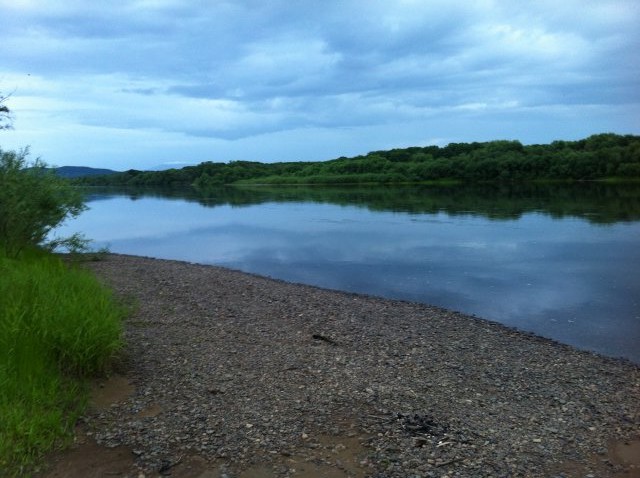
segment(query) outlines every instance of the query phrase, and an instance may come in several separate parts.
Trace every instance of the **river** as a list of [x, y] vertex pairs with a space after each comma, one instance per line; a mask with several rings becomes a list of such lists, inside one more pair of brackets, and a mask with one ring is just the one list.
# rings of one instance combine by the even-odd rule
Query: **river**
[[58, 230], [60, 236], [82, 231], [98, 247], [107, 246], [113, 252], [213, 264], [281, 279], [335, 289], [434, 304], [492, 320], [591, 351], [640, 363], [640, 185], [571, 184], [567, 185], [500, 185], [433, 187], [276, 188], [272, 187], [222, 188], [199, 195], [187, 190], [90, 190], [87, 198], [90, 209]]

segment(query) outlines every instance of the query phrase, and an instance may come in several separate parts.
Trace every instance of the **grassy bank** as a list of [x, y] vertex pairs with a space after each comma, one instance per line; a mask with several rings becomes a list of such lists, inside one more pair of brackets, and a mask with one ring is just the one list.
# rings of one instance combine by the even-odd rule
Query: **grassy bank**
[[20, 476], [44, 453], [70, 437], [76, 419], [86, 402], [87, 393], [86, 378], [102, 371], [121, 345], [121, 321], [126, 310], [115, 302], [109, 290], [102, 286], [91, 273], [63, 263], [59, 258], [40, 252], [24, 254], [17, 258], [8, 258], [0, 252], [0, 424], [0, 476]]

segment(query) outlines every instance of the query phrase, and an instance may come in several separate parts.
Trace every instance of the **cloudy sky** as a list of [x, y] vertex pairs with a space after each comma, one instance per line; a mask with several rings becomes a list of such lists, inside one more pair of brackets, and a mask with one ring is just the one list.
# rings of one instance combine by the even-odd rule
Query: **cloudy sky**
[[235, 160], [280, 161], [333, 159], [381, 149], [497, 139], [518, 139], [525, 143], [545, 143], [557, 139], [578, 139], [601, 132], [640, 134], [640, 8], [639, 0], [298, 0], [105, 0], [0, 0], [0, 92], [11, 95], [7, 103], [14, 113], [14, 130], [0, 132], [0, 147], [11, 150], [31, 144], [32, 154], [54, 165], [85, 165], [118, 169], [146, 169], [161, 165]]

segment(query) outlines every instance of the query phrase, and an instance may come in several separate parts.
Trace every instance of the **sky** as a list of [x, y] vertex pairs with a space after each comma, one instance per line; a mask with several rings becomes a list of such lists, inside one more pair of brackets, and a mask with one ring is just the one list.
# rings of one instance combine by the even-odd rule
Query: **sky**
[[596, 133], [640, 134], [640, 0], [297, 0], [256, 0], [234, 1], [198, 0], [0, 0], [0, 93], [10, 96], [5, 103], [13, 112], [13, 130], [0, 131], [0, 149], [11, 150], [30, 146], [31, 154], [54, 166], [79, 165], [123, 170], [176, 167], [208, 161], [250, 160], [263, 162], [325, 160], [386, 149], [502, 139], [519, 140], [525, 144], [581, 139]]

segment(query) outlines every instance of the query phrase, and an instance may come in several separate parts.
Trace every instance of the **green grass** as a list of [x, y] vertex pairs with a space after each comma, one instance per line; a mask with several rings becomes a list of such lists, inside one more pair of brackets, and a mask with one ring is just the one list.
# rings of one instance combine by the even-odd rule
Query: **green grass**
[[102, 286], [90, 272], [66, 264], [55, 256], [38, 252], [15, 259], [9, 259], [0, 252], [0, 476], [20, 476], [32, 467], [44, 453], [62, 444], [71, 437], [74, 424], [86, 403], [87, 397], [86, 379], [104, 370], [121, 346], [121, 323], [126, 311], [113, 298], [109, 290]]

